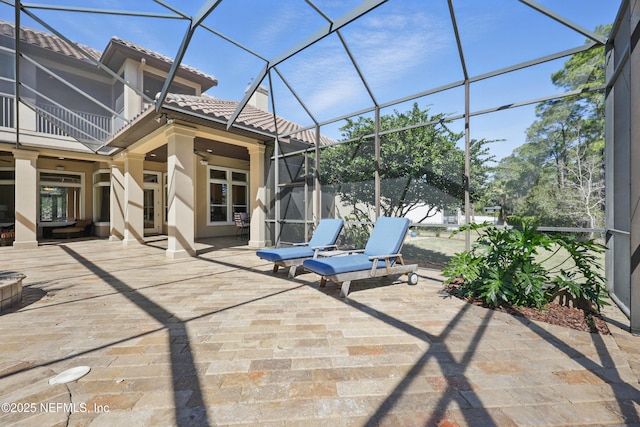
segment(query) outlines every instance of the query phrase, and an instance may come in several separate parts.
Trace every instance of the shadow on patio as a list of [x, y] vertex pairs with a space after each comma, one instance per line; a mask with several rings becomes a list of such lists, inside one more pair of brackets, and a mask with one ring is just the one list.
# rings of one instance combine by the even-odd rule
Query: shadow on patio
[[[271, 266], [256, 258], [251, 249], [232, 240], [217, 240], [214, 245], [202, 243], [196, 258], [176, 261], [167, 260], [161, 237], [137, 248], [123, 249], [120, 243], [97, 240], [60, 243], [29, 252], [1, 248], [1, 257], [26, 274], [25, 285], [46, 294], [30, 305], [0, 317], [3, 351], [0, 361], [1, 403], [73, 402], [110, 411], [77, 411], [70, 405], [53, 414], [71, 425], [131, 424], [144, 425], [444, 425], [536, 425], [626, 424], [640, 422], [638, 380], [630, 365], [637, 364], [637, 355], [622, 351], [613, 337], [635, 342], [630, 335], [599, 336], [531, 322], [470, 305], [442, 294], [439, 271], [420, 269], [421, 281], [414, 288], [392, 278], [356, 283], [348, 300], [340, 300], [338, 287], [330, 284], [320, 290], [317, 276], [306, 273], [288, 281], [285, 274], [271, 274]], [[52, 414], [40, 410], [28, 413], [7, 412], [0, 414], [0, 424], [51, 425]], [[45, 379], [77, 364], [91, 366], [91, 372], [77, 382], [52, 388]]]

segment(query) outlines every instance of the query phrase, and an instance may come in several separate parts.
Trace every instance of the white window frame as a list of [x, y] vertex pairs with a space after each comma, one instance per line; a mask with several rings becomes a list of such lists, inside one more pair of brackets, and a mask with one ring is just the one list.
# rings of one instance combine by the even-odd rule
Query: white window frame
[[[39, 224], [41, 221], [40, 191], [40, 187], [44, 185], [50, 185], [58, 187], [80, 188], [80, 198], [79, 202], [80, 212], [80, 217], [85, 218], [85, 176], [85, 172], [81, 172], [62, 170], [38, 169], [38, 183], [37, 192], [38, 196], [37, 201], [37, 220]], [[51, 181], [42, 181], [41, 177], [42, 173], [58, 175], [76, 175], [80, 177], [80, 184]]]
[[[96, 226], [106, 226], [110, 225], [110, 221], [106, 222], [98, 222], [97, 219], [97, 197], [98, 193], [97, 188], [100, 187], [111, 187], [111, 169], [99, 169], [94, 171], [92, 175], [93, 190], [93, 220]], [[96, 176], [100, 174], [109, 174], [109, 181], [105, 182], [96, 182]]]
[[[166, 209], [165, 198], [163, 195], [163, 172], [152, 170], [143, 170], [143, 176], [156, 176], [156, 181], [147, 182], [143, 180], [143, 190], [150, 190], [157, 191], [158, 193], [160, 205], [160, 212], [156, 212], [158, 208], [154, 207], [154, 225], [153, 229], [148, 229], [147, 232], [154, 233], [158, 232], [162, 233], [163, 219]], [[158, 214], [160, 217], [160, 223], [156, 225], [156, 221], [158, 220]], [[155, 199], [154, 202], [158, 202]]]
[[[15, 179], [11, 180], [0, 180], [0, 184], [7, 185], [11, 185], [9, 184], [15, 185]], [[0, 171], [13, 171], [14, 173], [14, 179], [15, 177], [15, 167], [0, 167]]]
[[162, 175], [162, 190], [161, 188], [162, 196], [162, 221], [165, 226], [168, 225], [168, 173], [164, 172]]
[[[14, 173], [14, 179], [12, 180], [8, 180], [0, 179], [0, 185], [4, 186], [5, 185], [10, 186], [10, 185], [14, 187], [14, 195], [15, 193], [15, 168], [13, 167], [0, 167], [0, 171], [13, 171]], [[14, 217], [15, 215], [15, 210], [13, 213]], [[1, 218], [0, 222], [2, 222]]]
[[[249, 189], [250, 178], [248, 170], [238, 169], [212, 165], [208, 165], [207, 170], [207, 226], [226, 225], [230, 225], [234, 224], [233, 217], [233, 186], [244, 186], [246, 189], [246, 211], [249, 212]], [[226, 184], [228, 193], [226, 205], [227, 211], [227, 221], [211, 221], [211, 185], [212, 183]], [[211, 170], [224, 171], [226, 175], [226, 179], [217, 179], [211, 178]], [[232, 179], [234, 173], [243, 173], [246, 177], [246, 181], [237, 181]]]

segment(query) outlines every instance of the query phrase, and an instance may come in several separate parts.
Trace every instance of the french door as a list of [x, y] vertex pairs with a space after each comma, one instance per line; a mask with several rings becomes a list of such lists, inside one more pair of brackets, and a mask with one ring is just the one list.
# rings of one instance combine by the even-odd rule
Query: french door
[[144, 229], [144, 234], [147, 235], [160, 234], [162, 229], [162, 207], [161, 184], [161, 172], [149, 172], [145, 171], [144, 176], [144, 185], [143, 189], [144, 201], [143, 211]]

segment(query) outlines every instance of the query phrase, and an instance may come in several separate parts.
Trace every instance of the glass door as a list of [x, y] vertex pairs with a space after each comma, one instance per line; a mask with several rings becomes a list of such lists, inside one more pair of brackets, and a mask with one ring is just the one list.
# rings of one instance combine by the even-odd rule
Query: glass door
[[160, 177], [160, 173], [152, 172], [144, 172], [144, 185], [143, 192], [144, 204], [143, 209], [144, 235], [160, 234], [161, 232], [162, 219], [161, 215], [162, 211], [162, 203]]

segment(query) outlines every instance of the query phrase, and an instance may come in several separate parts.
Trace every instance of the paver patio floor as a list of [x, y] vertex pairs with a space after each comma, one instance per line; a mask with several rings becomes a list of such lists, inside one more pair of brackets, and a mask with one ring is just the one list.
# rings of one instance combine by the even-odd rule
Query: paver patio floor
[[[166, 241], [161, 237], [147, 239], [147, 244], [125, 249], [120, 242], [101, 240], [72, 240], [46, 244], [34, 250], [0, 249], [0, 269], [26, 273], [22, 308], [0, 315], [0, 425], [39, 426], [204, 426], [233, 425], [262, 426], [465, 426], [640, 425], [640, 339], [628, 333], [628, 321], [615, 306], [606, 310], [613, 335], [595, 335], [517, 318], [464, 303], [442, 293], [439, 271], [421, 269], [419, 285], [408, 286], [404, 277], [352, 283], [350, 297], [343, 301], [335, 284], [320, 289], [318, 277], [310, 272], [288, 281], [286, 273], [272, 274], [272, 266], [256, 257], [253, 250], [230, 239], [215, 239], [200, 244], [198, 257], [172, 261], [165, 256]], [[48, 385], [48, 379], [68, 368], [89, 365], [91, 372], [73, 383]]]

